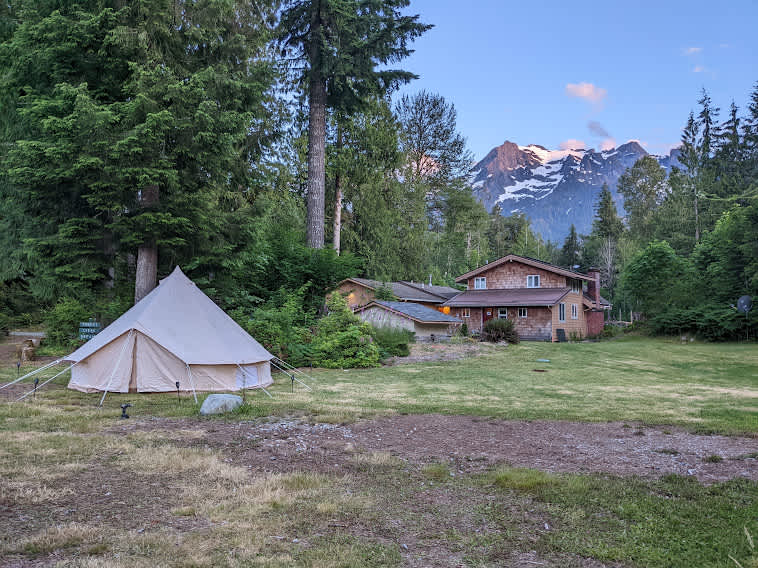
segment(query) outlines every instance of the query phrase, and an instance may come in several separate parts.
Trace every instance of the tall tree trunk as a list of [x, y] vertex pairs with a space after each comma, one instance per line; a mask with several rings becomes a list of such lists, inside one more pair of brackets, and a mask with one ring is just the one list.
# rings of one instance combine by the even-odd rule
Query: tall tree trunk
[[[138, 302], [154, 289], [157, 283], [157, 276], [158, 254], [157, 245], [154, 239], [150, 239], [142, 243], [138, 248], [135, 282], [135, 304]], [[150, 208], [158, 204], [159, 200], [159, 189], [157, 185], [151, 185], [142, 190], [140, 198], [140, 205], [144, 208]]]
[[[326, 132], [326, 82], [321, 73], [321, 63], [318, 48], [318, 42], [314, 40], [311, 45], [309, 57], [311, 65], [309, 97], [308, 171], [307, 200], [307, 247], [321, 249], [324, 245], [325, 191], [325, 154]], [[313, 12], [311, 20], [311, 36], [315, 38], [320, 32], [320, 11], [317, 7]]]
[[338, 122], [337, 127], [336, 149], [338, 154], [337, 167], [335, 174], [335, 202], [333, 226], [333, 247], [337, 254], [340, 255], [341, 245], [341, 219], [343, 195], [342, 190], [342, 180], [339, 168], [340, 161], [339, 154], [342, 147], [342, 129]]

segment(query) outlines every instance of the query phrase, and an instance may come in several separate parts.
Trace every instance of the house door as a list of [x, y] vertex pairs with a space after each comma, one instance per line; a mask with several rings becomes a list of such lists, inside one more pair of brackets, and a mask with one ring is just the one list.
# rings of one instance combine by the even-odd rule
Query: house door
[[483, 324], [494, 317], [496, 317], [496, 309], [491, 307], [485, 307], [487, 308], [483, 308], [482, 312], [483, 316], [482, 315], [483, 320], [482, 322]]

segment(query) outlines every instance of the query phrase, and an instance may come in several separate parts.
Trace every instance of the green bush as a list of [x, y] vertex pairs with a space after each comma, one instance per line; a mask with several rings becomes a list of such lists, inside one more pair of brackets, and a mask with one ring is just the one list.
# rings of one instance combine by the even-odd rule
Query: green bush
[[330, 368], [365, 368], [378, 366], [380, 358], [379, 349], [369, 333], [368, 325], [352, 325], [346, 330], [318, 337], [313, 346], [313, 362], [315, 366]]
[[460, 326], [459, 330], [459, 334], [463, 337], [467, 337], [469, 334], [469, 330], [467, 325], [465, 322]]
[[11, 319], [7, 314], [0, 313], [0, 336], [6, 335], [11, 327]]
[[306, 290], [305, 286], [296, 291], [279, 290], [273, 299], [263, 306], [254, 310], [250, 314], [245, 308], [239, 308], [230, 312], [231, 317], [242, 327], [273, 354], [293, 365], [299, 366], [310, 363], [306, 346], [310, 341], [313, 335], [310, 325], [313, 319], [311, 315], [304, 309], [304, 295]]
[[382, 327], [373, 327], [371, 333], [379, 349], [382, 358], [394, 356], [405, 357], [410, 354], [410, 349], [409, 344], [415, 342], [415, 333], [409, 330], [395, 327], [384, 326]]
[[509, 343], [519, 343], [519, 337], [513, 321], [508, 319], [490, 319], [485, 324], [482, 331], [482, 340], [493, 342], [505, 341]]
[[755, 312], [751, 312], [749, 318], [729, 307], [716, 304], [706, 304], [687, 308], [670, 308], [658, 314], [646, 322], [646, 326], [651, 334], [670, 336], [686, 334], [692, 334], [707, 341], [724, 341], [745, 339], [748, 334], [754, 339], [758, 333], [758, 318]]
[[316, 336], [312, 344], [314, 365], [329, 368], [377, 367], [380, 359], [379, 349], [374, 341], [371, 332], [371, 326], [361, 321], [348, 306], [345, 298], [337, 294], [333, 294], [327, 301], [328, 314], [319, 320], [316, 327]]
[[87, 320], [91, 315], [90, 311], [78, 300], [70, 298], [63, 298], [52, 308], [47, 311], [45, 317], [46, 331], [48, 342], [54, 346], [73, 346], [77, 343], [78, 337], [79, 323]]

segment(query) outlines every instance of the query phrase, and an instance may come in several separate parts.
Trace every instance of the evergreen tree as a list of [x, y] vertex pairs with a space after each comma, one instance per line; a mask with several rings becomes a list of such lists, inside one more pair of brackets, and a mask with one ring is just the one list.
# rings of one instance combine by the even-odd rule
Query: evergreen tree
[[281, 42], [294, 58], [304, 63], [298, 74], [299, 82], [306, 88], [309, 110], [307, 214], [307, 244], [313, 248], [322, 248], [324, 243], [325, 194], [326, 116], [328, 108], [350, 111], [360, 107], [368, 96], [386, 93], [397, 84], [410, 81], [416, 76], [407, 71], [377, 68], [399, 61], [411, 53], [407, 43], [431, 27], [418, 22], [418, 16], [402, 16], [400, 10], [410, 4], [408, 0], [286, 0], [279, 27]]
[[98, 2], [81, 3], [76, 10], [55, 10], [48, 5], [19, 11], [21, 20], [15, 34], [0, 47], [0, 66], [5, 70], [0, 91], [19, 94], [13, 112], [18, 122], [3, 160], [8, 175], [4, 197], [37, 227], [25, 242], [33, 287], [41, 298], [51, 299], [73, 286], [91, 290], [113, 281], [115, 269], [127, 264], [128, 255], [137, 253], [138, 274], [145, 276], [136, 287], [137, 300], [155, 285], [159, 246], [171, 254], [165, 258], [165, 267], [220, 244], [215, 236], [228, 194], [248, 194], [255, 177], [248, 164], [264, 152], [267, 139], [266, 91], [274, 80], [271, 64], [263, 56], [268, 33], [259, 15], [266, 5], [250, 6], [242, 2], [190, 4], [178, 11], [170, 0], [156, 0], [112, 10]]
[[565, 267], [570, 269], [574, 269], [574, 267], [580, 265], [581, 259], [581, 243], [574, 224], [572, 224], [569, 233], [566, 238], [561, 253], [561, 259], [560, 264]]
[[595, 217], [593, 224], [592, 233], [602, 238], [610, 238], [617, 241], [623, 231], [623, 223], [618, 215], [615, 203], [611, 193], [606, 183], [604, 183], [599, 196], [595, 209]]

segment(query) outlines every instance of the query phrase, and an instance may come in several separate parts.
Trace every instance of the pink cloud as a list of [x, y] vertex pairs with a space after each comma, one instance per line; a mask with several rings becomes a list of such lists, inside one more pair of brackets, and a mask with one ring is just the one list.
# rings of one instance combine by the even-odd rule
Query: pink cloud
[[566, 85], [565, 90], [566, 94], [569, 96], [585, 99], [593, 103], [600, 103], [607, 95], [607, 90], [590, 83], [583, 82], [583, 83], [574, 84], [570, 83]]
[[601, 151], [611, 150], [612, 149], [616, 147], [616, 142], [614, 138], [609, 137], [604, 139], [601, 143], [600, 147]]
[[563, 150], [578, 149], [585, 149], [587, 144], [583, 141], [575, 139], [569, 139], [564, 141], [559, 144], [559, 148]]
[[693, 72], [698, 73], [705, 72], [708, 70], [703, 66], [698, 65], [693, 68]]

